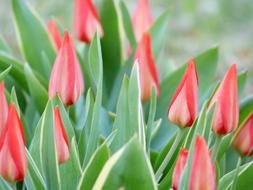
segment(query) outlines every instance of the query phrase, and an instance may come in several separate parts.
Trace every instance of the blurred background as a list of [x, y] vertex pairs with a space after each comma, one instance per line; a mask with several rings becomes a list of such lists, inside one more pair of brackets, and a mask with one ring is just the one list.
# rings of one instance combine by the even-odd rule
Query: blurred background
[[[249, 70], [249, 75], [253, 76], [253, 0], [199, 0], [150, 0], [154, 19], [159, 15], [167, 8], [171, 11], [171, 16], [168, 22], [168, 28], [165, 46], [158, 62], [158, 71], [162, 80], [167, 74], [193, 56], [213, 46], [220, 46], [219, 75], [223, 75], [229, 64], [237, 62], [239, 70]], [[42, 0], [30, 0], [30, 2], [42, 17], [45, 22], [51, 17], [61, 17], [64, 26], [70, 29], [72, 28], [72, 21], [73, 1], [67, 0], [52, 0], [48, 1]], [[0, 0], [0, 33], [18, 56], [19, 52], [14, 27], [13, 17], [9, 0]], [[132, 12], [138, 0], [126, 0], [129, 11]], [[249, 79], [248, 84], [247, 93], [252, 93], [252, 86]], [[100, 0], [95, 0], [98, 5]]]

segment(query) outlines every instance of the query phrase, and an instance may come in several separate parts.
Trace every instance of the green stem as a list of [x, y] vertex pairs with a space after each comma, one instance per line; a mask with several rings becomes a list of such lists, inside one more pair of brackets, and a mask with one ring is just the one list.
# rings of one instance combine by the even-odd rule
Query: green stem
[[9, 186], [10, 184], [11, 189], [16, 190], [17, 189], [16, 186], [16, 182], [9, 182]]
[[171, 148], [167, 154], [165, 158], [159, 167], [156, 173], [155, 174], [156, 180], [158, 181], [162, 175], [167, 165], [171, 159], [176, 149], [182, 138], [184, 130], [180, 128], [180, 129], [174, 142]]
[[237, 162], [236, 170], [233, 178], [231, 189], [231, 190], [235, 190], [236, 188], [237, 183], [238, 179], [238, 175], [240, 166], [241, 164], [242, 158], [240, 155]]
[[217, 135], [214, 146], [212, 152], [212, 160], [214, 164], [215, 162], [215, 161], [217, 157], [220, 143], [222, 138], [220, 137], [222, 136]]

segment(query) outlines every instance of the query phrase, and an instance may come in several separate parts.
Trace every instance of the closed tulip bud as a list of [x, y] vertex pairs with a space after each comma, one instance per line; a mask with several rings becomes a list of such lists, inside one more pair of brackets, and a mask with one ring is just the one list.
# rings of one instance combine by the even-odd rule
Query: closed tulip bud
[[190, 175], [190, 179], [189, 190], [214, 190], [216, 189], [215, 178], [215, 174], [210, 155], [207, 144], [206, 143], [204, 137], [200, 136], [197, 136], [195, 141], [195, 145], [192, 160], [192, 165]]
[[103, 30], [100, 21], [100, 19], [95, 6], [92, 1], [93, 0], [76, 0], [75, 3], [75, 8], [74, 13], [75, 13], [74, 17], [74, 21], [75, 31], [77, 36], [79, 40], [89, 43], [92, 39], [97, 29], [100, 36], [101, 38], [103, 35]]
[[63, 124], [58, 106], [55, 106], [54, 109], [54, 131], [56, 147], [57, 156], [59, 163], [62, 163], [66, 161], [70, 158], [70, 154], [68, 138]]
[[8, 115], [8, 106], [4, 92], [5, 88], [5, 84], [3, 80], [0, 84], [0, 135], [1, 137], [1, 133], [4, 126], [6, 122]]
[[156, 89], [156, 93], [158, 97], [160, 90], [158, 75], [154, 61], [153, 55], [152, 54], [151, 37], [149, 33], [144, 33], [135, 53], [135, 59], [137, 64], [138, 62], [139, 66], [140, 83], [141, 87], [141, 94], [142, 100], [149, 100], [151, 97], [152, 93], [152, 89], [153, 85]]
[[8, 117], [6, 123], [6, 124], [3, 129], [0, 138], [0, 175], [7, 180], [12, 181], [16, 181], [23, 180], [25, 175], [25, 171], [27, 167], [27, 161], [26, 157], [25, 146], [24, 135], [22, 125], [19, 117], [14, 103], [11, 103], [10, 107], [9, 108]]
[[58, 29], [57, 25], [54, 20], [49, 20], [48, 22], [48, 26], [47, 24], [49, 34], [57, 50], [59, 50], [61, 46], [62, 42], [62, 37], [60, 31]]
[[212, 124], [211, 124], [213, 129], [217, 134], [224, 135], [236, 129], [238, 122], [239, 113], [238, 100], [237, 79], [236, 65], [234, 64], [232, 65], [231, 65], [224, 78], [216, 92], [212, 98], [212, 99], [209, 106], [210, 109], [215, 103], [215, 107], [213, 117]]
[[55, 62], [53, 66], [50, 78], [49, 85], [49, 89], [48, 93], [50, 98], [55, 97], [53, 96], [59, 95], [62, 100], [65, 104], [70, 105], [76, 102], [76, 101], [81, 95], [84, 89], [84, 85], [82, 73], [79, 62], [77, 58], [74, 45], [70, 36], [68, 32], [66, 31], [65, 30], [63, 43], [59, 51]]
[[179, 186], [181, 176], [182, 176], [188, 156], [188, 150], [186, 148], [182, 148], [177, 159], [175, 167], [173, 172], [172, 181], [172, 186], [173, 190], [177, 190]]
[[149, 5], [149, 1], [147, 0], [139, 0], [136, 8], [134, 11], [133, 17], [132, 20], [134, 32], [137, 42], [141, 40], [142, 36], [143, 33], [148, 31], [151, 26], [153, 21], [151, 11], [151, 9]]
[[233, 146], [239, 151], [242, 156], [253, 155], [253, 115], [252, 113], [249, 117], [236, 134], [236, 135], [233, 141]]
[[177, 88], [171, 100], [168, 111], [168, 117], [171, 122], [181, 127], [190, 127], [196, 119], [198, 110], [198, 78], [196, 70], [196, 66], [194, 60], [192, 60], [194, 59], [190, 60], [187, 68], [182, 79]]

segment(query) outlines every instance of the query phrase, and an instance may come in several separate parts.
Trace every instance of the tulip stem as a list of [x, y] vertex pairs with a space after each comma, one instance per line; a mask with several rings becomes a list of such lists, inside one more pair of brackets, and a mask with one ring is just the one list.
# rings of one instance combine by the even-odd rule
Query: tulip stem
[[242, 158], [243, 157], [239, 156], [237, 163], [236, 169], [234, 175], [231, 187], [231, 190], [235, 190], [236, 188], [237, 183], [238, 179], [238, 175], [240, 166], [241, 164]]
[[9, 186], [10, 184], [11, 189], [16, 190], [17, 189], [16, 186], [16, 182], [9, 182]]
[[158, 182], [161, 177], [166, 167], [170, 161], [175, 151], [183, 136], [183, 131], [184, 133], [183, 129], [179, 128], [181, 129], [179, 130], [176, 138], [172, 146], [167, 154], [165, 158], [159, 167], [155, 174], [155, 177]]

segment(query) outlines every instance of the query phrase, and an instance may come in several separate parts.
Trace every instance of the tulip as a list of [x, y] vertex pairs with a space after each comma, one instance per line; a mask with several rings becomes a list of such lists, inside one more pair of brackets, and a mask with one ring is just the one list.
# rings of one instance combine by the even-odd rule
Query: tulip
[[160, 90], [159, 81], [155, 63], [154, 64], [154, 59], [152, 54], [151, 43], [151, 37], [149, 33], [144, 33], [140, 42], [138, 46], [134, 57], [136, 61], [139, 65], [140, 85], [141, 85], [141, 94], [142, 100], [147, 100], [151, 98], [152, 92], [153, 85], [156, 89], [156, 94], [158, 97]]
[[174, 190], [177, 190], [179, 186], [181, 176], [182, 176], [188, 156], [188, 150], [186, 148], [182, 148], [178, 157], [177, 160], [173, 173], [172, 180], [172, 186]]
[[93, 0], [76, 0], [75, 2], [74, 21], [75, 31], [77, 36], [79, 40], [89, 43], [92, 39], [97, 29], [101, 38], [103, 35], [103, 30], [100, 21], [100, 19], [95, 6], [92, 1]]
[[139, 0], [138, 4], [134, 12], [132, 19], [133, 27], [136, 40], [138, 42], [140, 41], [144, 32], [147, 32], [152, 24], [153, 20], [152, 18], [151, 9], [149, 5], [149, 1], [147, 0]]
[[203, 136], [197, 136], [195, 141], [195, 145], [192, 160], [192, 165], [190, 175], [190, 179], [189, 190], [214, 190], [216, 189], [215, 178], [215, 174], [211, 159], [209, 152], [208, 147]]
[[212, 98], [212, 99], [209, 106], [210, 109], [216, 102], [215, 106], [212, 123], [212, 127], [215, 132], [220, 135], [224, 135], [236, 129], [238, 122], [239, 112], [238, 101], [237, 80], [236, 65], [234, 64], [232, 65], [231, 65], [224, 78], [216, 92]]
[[57, 25], [54, 20], [49, 20], [48, 22], [48, 26], [47, 24], [49, 34], [54, 43], [54, 44], [58, 51], [60, 48], [62, 43], [62, 39], [60, 31], [58, 29]]
[[71, 38], [68, 32], [66, 31], [65, 30], [63, 43], [59, 51], [51, 73], [49, 84], [49, 89], [48, 93], [50, 98], [54, 97], [55, 95], [59, 95], [62, 100], [64, 104], [70, 105], [76, 102], [76, 101], [81, 95], [84, 89], [84, 86], [82, 73], [79, 62], [76, 56], [75, 48]]
[[5, 84], [3, 80], [1, 83], [0, 81], [0, 135], [1, 137], [1, 133], [6, 122], [8, 115], [8, 106], [4, 92], [5, 88]]
[[173, 96], [169, 106], [168, 113], [168, 117], [171, 122], [181, 127], [190, 127], [196, 119], [198, 110], [198, 77], [197, 75], [195, 62], [192, 58], [189, 62], [188, 66], [181, 81], [178, 86]]
[[233, 142], [233, 146], [239, 151], [242, 156], [253, 155], [253, 113], [252, 113], [236, 134], [234, 139]]
[[14, 103], [11, 103], [9, 109], [8, 116], [7, 120], [0, 137], [0, 175], [7, 180], [12, 181], [16, 181], [23, 180], [25, 175], [25, 171], [27, 167], [27, 162], [25, 148], [25, 144], [23, 128]]
[[69, 144], [67, 135], [62, 121], [60, 113], [59, 108], [60, 107], [56, 106], [54, 108], [54, 131], [56, 147], [57, 156], [59, 163], [62, 163], [68, 160], [69, 160], [70, 156]]

